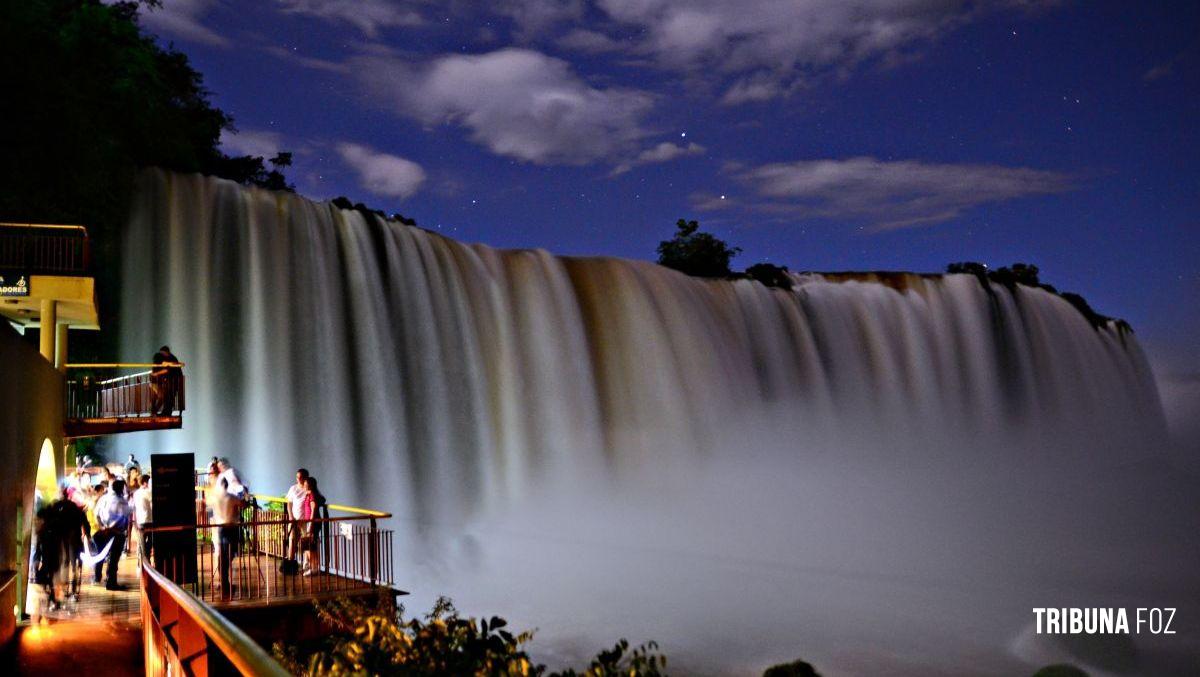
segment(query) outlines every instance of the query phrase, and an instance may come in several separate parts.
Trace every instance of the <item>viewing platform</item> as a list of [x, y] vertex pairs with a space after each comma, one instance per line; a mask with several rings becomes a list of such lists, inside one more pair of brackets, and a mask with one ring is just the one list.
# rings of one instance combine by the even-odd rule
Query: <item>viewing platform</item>
[[[286, 555], [290, 522], [279, 507], [282, 497], [256, 495], [257, 505], [246, 506], [237, 525], [238, 539], [232, 549], [215, 546], [218, 526], [207, 524], [203, 486], [196, 486], [198, 523], [194, 526], [149, 528], [156, 554], [138, 557], [139, 543], [136, 537], [119, 563], [119, 590], [109, 590], [91, 583], [91, 572], [86, 570], [78, 598], [52, 610], [39, 586], [30, 585], [26, 606], [33, 619], [19, 631], [11, 656], [0, 658], [0, 667], [6, 664], [19, 672], [60, 670], [96, 651], [121, 654], [124, 658], [105, 668], [113, 674], [286, 675], [269, 653], [273, 641], [314, 639], [326, 634], [313, 603], [341, 597], [386, 597], [392, 601], [406, 593], [394, 587], [393, 532], [380, 524], [392, 516], [388, 513], [340, 505], [328, 505], [329, 514], [302, 524], [314, 526], [312, 575], [280, 570]], [[181, 556], [180, 540], [191, 544]]]
[[[113, 363], [109, 364], [65, 364], [68, 377], [65, 386], [64, 438], [88, 437], [127, 432], [181, 428], [185, 406], [185, 380], [182, 363]], [[122, 371], [135, 371], [135, 373], [118, 374]]]

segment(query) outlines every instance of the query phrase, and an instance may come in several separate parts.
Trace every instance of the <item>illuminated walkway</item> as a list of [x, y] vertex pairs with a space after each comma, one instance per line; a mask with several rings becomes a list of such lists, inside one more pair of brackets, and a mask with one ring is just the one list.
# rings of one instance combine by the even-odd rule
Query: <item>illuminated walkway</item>
[[[108, 591], [101, 585], [83, 584], [78, 604], [69, 603], [60, 611], [48, 612], [40, 586], [31, 586], [27, 607], [35, 614], [30, 622], [19, 629], [12, 649], [0, 657], [0, 674], [91, 674], [102, 673], [109, 677], [144, 674], [144, 665], [137, 566], [135, 558], [127, 557], [121, 561], [118, 581], [127, 587], [125, 591]], [[85, 580], [90, 582], [90, 572]]]

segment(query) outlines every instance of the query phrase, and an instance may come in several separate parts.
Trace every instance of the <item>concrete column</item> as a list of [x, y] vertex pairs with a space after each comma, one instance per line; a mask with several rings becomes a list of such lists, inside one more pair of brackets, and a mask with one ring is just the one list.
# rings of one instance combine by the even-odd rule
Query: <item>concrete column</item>
[[65, 372], [67, 361], [68, 363], [68, 337], [69, 325], [60, 322], [56, 327], [55, 367], [61, 372]]
[[57, 321], [57, 302], [53, 299], [42, 299], [40, 311], [40, 352], [47, 361], [54, 363], [55, 359], [55, 344]]

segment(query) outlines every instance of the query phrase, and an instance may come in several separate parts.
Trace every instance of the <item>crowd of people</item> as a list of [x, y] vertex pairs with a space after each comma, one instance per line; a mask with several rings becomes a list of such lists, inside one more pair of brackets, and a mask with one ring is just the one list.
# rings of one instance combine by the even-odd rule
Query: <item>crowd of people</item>
[[141, 474], [140, 465], [131, 456], [121, 475], [111, 467], [77, 470], [59, 489], [58, 497], [38, 510], [34, 557], [34, 579], [45, 588], [51, 611], [60, 608], [64, 600], [77, 600], [85, 568], [91, 570], [93, 584], [104, 584], [108, 590], [122, 590], [117, 576], [120, 557], [129, 551], [130, 541], [136, 539], [138, 548], [144, 547], [140, 529], [151, 522], [150, 476]]
[[[85, 467], [82, 463], [61, 487], [56, 499], [38, 510], [34, 558], [34, 580], [45, 588], [50, 611], [61, 608], [64, 600], [77, 600], [85, 568], [92, 572], [92, 582], [109, 590], [122, 590], [117, 574], [121, 555], [150, 556], [153, 552], [153, 505], [150, 473], [143, 474], [141, 465], [131, 453], [124, 466]], [[222, 596], [228, 599], [232, 593], [231, 569], [242, 544], [246, 508], [258, 505], [244, 480], [227, 458], [213, 458], [204, 474], [202, 501], [198, 507], [211, 532], [215, 569]], [[324, 519], [328, 519], [327, 502], [307, 469], [297, 469], [294, 484], [287, 491], [284, 508], [285, 557], [281, 565], [282, 573], [312, 576], [320, 571], [320, 544]]]

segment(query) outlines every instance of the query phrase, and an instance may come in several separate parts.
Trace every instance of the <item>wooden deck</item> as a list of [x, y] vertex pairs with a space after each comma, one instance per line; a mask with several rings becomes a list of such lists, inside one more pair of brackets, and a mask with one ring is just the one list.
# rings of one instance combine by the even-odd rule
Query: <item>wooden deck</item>
[[125, 556], [118, 566], [118, 582], [126, 588], [121, 591], [107, 591], [103, 584], [97, 585], [92, 583], [92, 572], [84, 571], [83, 580], [77, 601], [64, 600], [60, 610], [50, 610], [42, 586], [29, 585], [26, 609], [30, 614], [32, 623], [37, 624], [43, 618], [55, 622], [80, 620], [103, 621], [125, 621], [140, 625], [140, 593], [136, 559], [132, 556]]
[[[330, 573], [317, 573], [311, 576], [281, 574], [278, 569], [279, 559], [268, 555], [236, 557], [232, 569], [232, 593], [229, 599], [222, 599], [218, 575], [209, 549], [205, 548], [197, 557], [200, 567], [199, 584], [185, 588], [218, 610], [224, 609], [303, 604], [318, 600], [349, 596], [377, 595], [380, 591], [394, 595], [403, 595], [408, 593], [386, 586], [372, 586], [367, 582]], [[30, 585], [26, 608], [35, 624], [43, 618], [53, 622], [87, 620], [118, 621], [140, 625], [140, 591], [136, 557], [127, 554], [121, 560], [118, 569], [118, 582], [126, 589], [119, 591], [110, 591], [91, 582], [91, 572], [86, 571], [77, 601], [64, 600], [61, 609], [50, 610], [42, 586]]]

